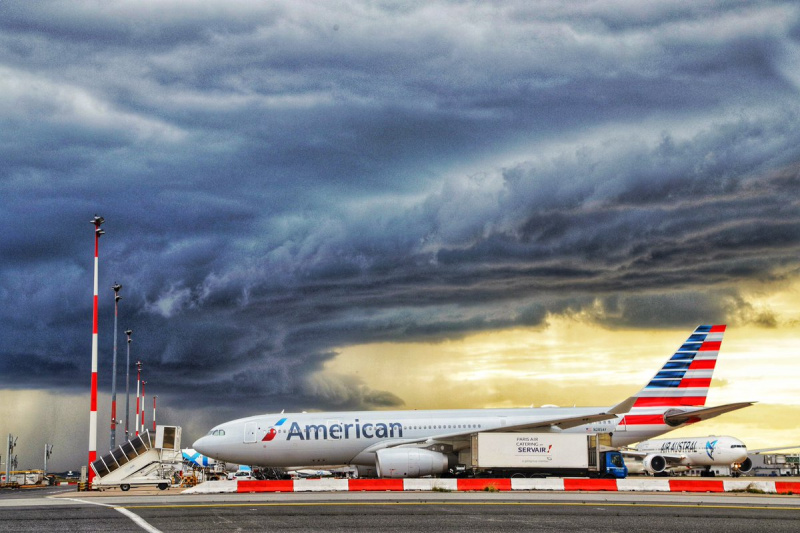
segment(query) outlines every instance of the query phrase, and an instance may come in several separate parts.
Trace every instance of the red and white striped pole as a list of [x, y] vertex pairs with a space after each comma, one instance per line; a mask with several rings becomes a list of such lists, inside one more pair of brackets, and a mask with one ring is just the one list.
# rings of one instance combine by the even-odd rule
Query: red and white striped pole
[[140, 395], [141, 373], [142, 363], [138, 360], [136, 364], [137, 368], [137, 390], [136, 405], [135, 430], [135, 435], [138, 436], [139, 434], [140, 400]]
[[142, 381], [142, 388], [141, 411], [141, 433], [145, 433], [145, 389], [146, 381]]
[[156, 403], [157, 395], [153, 395], [153, 431], [155, 435], [156, 429]]
[[104, 222], [104, 218], [96, 215], [91, 222], [95, 227], [94, 281], [93, 296], [93, 325], [92, 348], [91, 379], [90, 414], [89, 443], [88, 462], [89, 462], [88, 473], [88, 487], [90, 488], [95, 476], [91, 465], [96, 459], [97, 421], [97, 375], [98, 353], [98, 291], [99, 263], [98, 259], [99, 255], [99, 237], [105, 233], [100, 227]]

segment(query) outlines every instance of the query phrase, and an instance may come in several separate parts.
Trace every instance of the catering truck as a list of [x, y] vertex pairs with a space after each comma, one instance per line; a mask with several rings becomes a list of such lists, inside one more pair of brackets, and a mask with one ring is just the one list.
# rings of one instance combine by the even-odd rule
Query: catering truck
[[475, 475], [541, 477], [549, 475], [556, 476], [579, 476], [623, 478], [628, 474], [621, 453], [603, 442], [611, 443], [609, 435], [552, 433], [499, 433], [489, 432], [472, 435], [471, 456], [471, 465]]

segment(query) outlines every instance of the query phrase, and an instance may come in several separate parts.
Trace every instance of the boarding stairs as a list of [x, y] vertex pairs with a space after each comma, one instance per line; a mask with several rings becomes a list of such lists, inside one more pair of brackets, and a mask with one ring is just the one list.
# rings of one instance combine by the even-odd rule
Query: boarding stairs
[[170, 486], [174, 473], [181, 468], [180, 432], [182, 428], [175, 426], [157, 426], [155, 436], [148, 430], [128, 441], [90, 464], [96, 475], [91, 488], [118, 486], [127, 491], [131, 486], [154, 485], [163, 490]]

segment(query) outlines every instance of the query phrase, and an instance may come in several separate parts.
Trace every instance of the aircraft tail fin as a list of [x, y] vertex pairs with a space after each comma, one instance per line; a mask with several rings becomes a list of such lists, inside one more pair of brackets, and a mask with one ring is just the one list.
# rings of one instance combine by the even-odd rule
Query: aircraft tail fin
[[697, 327], [689, 337], [651, 380], [635, 397], [633, 408], [704, 406], [726, 325], [702, 325]]

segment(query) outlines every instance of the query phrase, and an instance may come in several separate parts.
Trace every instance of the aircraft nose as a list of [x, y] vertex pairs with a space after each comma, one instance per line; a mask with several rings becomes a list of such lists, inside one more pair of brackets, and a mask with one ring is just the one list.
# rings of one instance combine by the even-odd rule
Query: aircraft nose
[[209, 455], [214, 450], [211, 450], [212, 446], [210, 446], [210, 441], [208, 436], [204, 436], [194, 442], [192, 448], [204, 455]]

